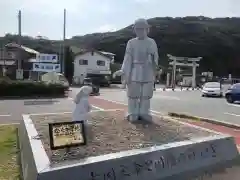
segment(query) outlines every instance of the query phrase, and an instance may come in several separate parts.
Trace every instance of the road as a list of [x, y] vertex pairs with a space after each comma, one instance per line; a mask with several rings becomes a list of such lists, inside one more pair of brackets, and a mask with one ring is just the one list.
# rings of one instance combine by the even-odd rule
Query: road
[[[169, 112], [185, 113], [191, 115], [214, 119], [230, 123], [239, 124], [240, 126], [240, 105], [234, 104], [228, 104], [224, 98], [207, 98], [201, 97], [201, 91], [161, 91], [159, 86], [157, 86], [157, 91], [154, 92], [153, 98], [151, 102], [151, 110], [156, 111], [166, 114]], [[72, 100], [68, 98], [63, 98], [61, 99], [47, 99], [35, 100], [37, 99], [29, 100], [0, 100], [0, 123], [16, 123], [22, 120], [22, 114], [30, 114], [34, 113], [37, 114], [46, 113], [67, 112], [71, 112], [74, 107]], [[100, 96], [96, 97], [119, 102], [127, 104], [126, 92], [124, 90], [115, 88], [115, 89], [104, 88], [100, 90]], [[79, 88], [73, 88], [72, 97], [79, 91]]]
[[[196, 116], [213, 119], [230, 123], [238, 124], [240, 125], [240, 104], [228, 104], [224, 98], [211, 98], [201, 97], [201, 92], [197, 90], [193, 91], [160, 91], [160, 89], [156, 89], [158, 90], [154, 92], [153, 98], [151, 102], [151, 110], [156, 111], [166, 114], [169, 112], [185, 113], [186, 114]], [[124, 90], [114, 89], [101, 89], [100, 92], [100, 96], [97, 96], [97, 98], [101, 98], [127, 104], [126, 92]], [[73, 94], [76, 90], [73, 90]]]
[[60, 99], [41, 99], [15, 100], [0, 100], [0, 123], [18, 123], [21, 119], [22, 121], [22, 114], [37, 114], [46, 113], [67, 112], [71, 112], [74, 107], [74, 105], [71, 99], [66, 98], [62, 98]]

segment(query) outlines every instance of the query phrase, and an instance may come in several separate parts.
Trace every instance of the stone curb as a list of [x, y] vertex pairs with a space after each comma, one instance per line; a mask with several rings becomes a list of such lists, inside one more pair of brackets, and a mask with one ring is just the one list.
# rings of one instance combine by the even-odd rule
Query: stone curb
[[[157, 88], [154, 90], [168, 91], [168, 90], [177, 91], [175, 90], [180, 91], [199, 91], [202, 89], [200, 88], [193, 88], [195, 89], [189, 88], [166, 88], [162, 87], [164, 88]], [[120, 87], [116, 87], [118, 86], [114, 87], [110, 87], [110, 89], [124, 89], [126, 88]]]
[[[163, 88], [158, 88], [156, 89], [160, 89], [164, 91], [166, 90], [170, 90], [175, 91], [177, 88], [177, 90], [186, 91], [201, 90], [201, 88], [197, 87], [198, 88], [186, 87], [181, 87], [183, 88], [179, 87], [175, 88], [167, 87], [161, 87]], [[121, 84], [110, 84], [112, 85], [108, 88], [117, 89], [126, 89], [124, 88], [123, 88]]]
[[232, 123], [223, 122], [218, 120], [205, 118], [201, 117], [195, 116], [185, 114], [170, 112], [167, 114], [172, 117], [183, 118], [192, 119], [190, 120], [200, 121], [207, 122], [212, 124], [224, 126], [229, 128], [240, 129], [240, 125], [239, 125]]
[[157, 88], [163, 90], [164, 91], [169, 90], [176, 91], [174, 90], [187, 91], [192, 91], [201, 90], [201, 88], [182, 88], [178, 87], [180, 88]]

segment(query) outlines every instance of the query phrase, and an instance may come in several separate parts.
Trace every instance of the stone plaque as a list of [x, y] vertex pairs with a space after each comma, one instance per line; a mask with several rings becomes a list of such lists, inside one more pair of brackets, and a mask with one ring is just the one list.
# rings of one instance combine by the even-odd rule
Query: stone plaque
[[84, 126], [84, 122], [82, 121], [76, 121], [72, 122], [63, 122], [53, 123], [49, 124], [49, 134], [50, 146], [52, 150], [74, 147], [84, 145], [86, 145], [86, 136]]

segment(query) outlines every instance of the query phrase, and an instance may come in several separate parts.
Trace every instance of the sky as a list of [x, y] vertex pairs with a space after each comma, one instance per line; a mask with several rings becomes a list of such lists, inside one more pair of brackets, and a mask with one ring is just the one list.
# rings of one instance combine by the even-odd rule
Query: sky
[[6, 33], [17, 34], [18, 29], [17, 14], [20, 9], [22, 12], [22, 35], [26, 35], [34, 37], [41, 36], [56, 40], [63, 38], [63, 12], [65, 7], [67, 12], [66, 21], [66, 37], [71, 38], [72, 36], [89, 34], [96, 32], [101, 32], [114, 31], [125, 27], [131, 24], [138, 18], [169, 17], [199, 16], [216, 17], [240, 17], [240, 0], [0, 0], [0, 36], [4, 36]]

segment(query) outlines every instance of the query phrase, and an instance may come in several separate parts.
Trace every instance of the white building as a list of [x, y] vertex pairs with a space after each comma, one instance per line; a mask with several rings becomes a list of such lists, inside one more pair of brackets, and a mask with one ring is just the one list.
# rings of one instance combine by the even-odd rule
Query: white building
[[73, 76], [75, 85], [76, 84], [81, 84], [82, 80], [86, 77], [91, 77], [92, 79], [96, 78], [99, 79], [95, 81], [105, 84], [106, 82], [107, 86], [110, 83], [109, 78], [110, 80], [109, 76], [111, 75], [110, 67], [110, 63], [114, 61], [114, 57], [115, 55], [111, 53], [99, 51], [84, 51], [86, 52], [81, 52], [75, 55], [74, 62], [74, 76]]

